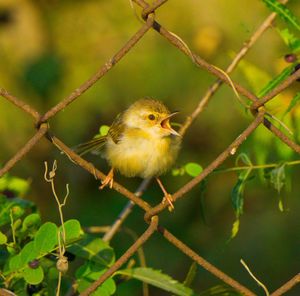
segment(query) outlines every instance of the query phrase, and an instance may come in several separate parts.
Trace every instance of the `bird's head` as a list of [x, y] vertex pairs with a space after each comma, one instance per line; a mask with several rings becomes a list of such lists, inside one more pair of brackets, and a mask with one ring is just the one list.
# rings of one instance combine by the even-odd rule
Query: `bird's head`
[[152, 99], [140, 99], [133, 104], [124, 112], [123, 116], [124, 122], [128, 127], [141, 129], [155, 137], [164, 137], [172, 135], [179, 136], [181, 135], [170, 126], [170, 119], [179, 112], [175, 112], [171, 113], [163, 103], [159, 101]]

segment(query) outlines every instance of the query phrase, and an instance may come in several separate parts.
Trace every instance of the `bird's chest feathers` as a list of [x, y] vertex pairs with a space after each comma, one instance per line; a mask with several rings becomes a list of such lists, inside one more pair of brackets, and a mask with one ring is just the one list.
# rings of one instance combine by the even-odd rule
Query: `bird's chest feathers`
[[160, 174], [164, 171], [171, 165], [174, 158], [174, 154], [172, 151], [172, 147], [171, 138], [167, 137], [162, 138], [160, 137], [154, 137], [150, 134], [138, 129], [127, 131], [117, 144], [111, 141], [108, 141], [107, 158], [111, 165], [118, 170], [124, 175], [129, 176], [134, 176], [149, 177]]

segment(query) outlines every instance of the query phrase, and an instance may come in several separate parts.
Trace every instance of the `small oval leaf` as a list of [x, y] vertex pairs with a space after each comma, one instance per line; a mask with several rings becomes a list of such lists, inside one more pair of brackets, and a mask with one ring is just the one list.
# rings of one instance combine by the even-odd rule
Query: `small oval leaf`
[[41, 283], [44, 277], [44, 273], [42, 268], [41, 266], [37, 267], [39, 268], [33, 269], [29, 267], [25, 267], [22, 273], [23, 276], [26, 282], [33, 285], [37, 285], [37, 284]]
[[3, 233], [0, 231], [0, 245], [8, 243], [7, 242], [7, 236]]
[[185, 165], [185, 170], [187, 174], [193, 177], [195, 177], [199, 175], [203, 170], [203, 169], [199, 164], [192, 162], [190, 162]]

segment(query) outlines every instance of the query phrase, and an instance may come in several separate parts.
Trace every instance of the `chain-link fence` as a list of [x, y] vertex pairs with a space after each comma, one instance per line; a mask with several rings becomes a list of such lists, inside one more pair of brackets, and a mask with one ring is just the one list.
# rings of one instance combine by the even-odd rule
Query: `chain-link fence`
[[[127, 54], [150, 30], [154, 30], [162, 37], [184, 54], [189, 57], [192, 63], [216, 76], [216, 80], [208, 89], [197, 105], [194, 112], [189, 116], [181, 127], [180, 132], [183, 137], [195, 118], [202, 112], [209, 101], [223, 83], [228, 84], [240, 94], [252, 102], [250, 110], [253, 116], [253, 120], [242, 133], [197, 176], [172, 194], [174, 203], [179, 199], [187, 197], [187, 193], [223, 163], [227, 158], [231, 157], [246, 139], [258, 126], [263, 125], [274, 135], [296, 152], [300, 154], [300, 146], [293, 141], [269, 121], [264, 105], [290, 86], [293, 82], [300, 78], [300, 70], [295, 72], [262, 98], [258, 98], [244, 87], [232, 81], [227, 74], [232, 72], [250, 49], [271, 25], [276, 17], [276, 13], [270, 14], [253, 34], [249, 40], [245, 42], [228, 67], [223, 71], [208, 63], [190, 50], [183, 40], [163, 26], [156, 20], [155, 11], [168, 0], [157, 0], [150, 5], [143, 0], [132, 0], [143, 9], [141, 16], [144, 21], [140, 28], [111, 59], [106, 62], [92, 77], [75, 90], [71, 94], [49, 110], [45, 114], [41, 114], [30, 105], [1, 88], [0, 95], [34, 118], [36, 125], [36, 133], [15, 154], [0, 170], [0, 178], [18, 163], [43, 137], [47, 137], [50, 141], [72, 161], [102, 181], [107, 176], [98, 169], [78, 155], [53, 134], [48, 125], [47, 121], [55, 116], [73, 102], [111, 70], [120, 60], [125, 58]], [[159, 214], [169, 206], [162, 202], [152, 207], [140, 197], [147, 184], [143, 183], [137, 194], [133, 193], [115, 181], [112, 188], [131, 201], [130, 205], [136, 205], [145, 211], [145, 223], [149, 224], [148, 228], [114, 264], [98, 279], [80, 295], [88, 295], [92, 292], [116, 271], [157, 231], [168, 241], [183, 253], [209, 272], [244, 295], [256, 295], [252, 291], [228, 275], [225, 270], [221, 270], [210, 263], [190, 248], [182, 241], [177, 238], [159, 223]], [[283, 295], [300, 281], [300, 274], [297, 274], [272, 293], [271, 296]], [[118, 228], [119, 220], [112, 226]], [[128, 214], [125, 210], [123, 218]], [[283, 4], [289, 2], [285, 0]]]

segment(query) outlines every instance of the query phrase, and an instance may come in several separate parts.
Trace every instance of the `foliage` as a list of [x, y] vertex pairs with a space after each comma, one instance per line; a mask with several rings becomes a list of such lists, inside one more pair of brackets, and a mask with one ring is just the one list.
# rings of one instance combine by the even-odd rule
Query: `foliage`
[[[54, 222], [42, 222], [39, 214], [32, 203], [18, 197], [1, 194], [0, 199], [1, 223], [2, 228], [0, 232], [0, 270], [1, 274], [0, 287], [6, 288], [18, 295], [27, 295], [25, 291], [34, 290], [41, 295], [54, 295], [59, 275], [57, 267], [59, 243], [58, 239], [61, 232], [62, 226], [58, 227]], [[64, 223], [66, 247], [65, 257], [72, 263], [67, 270], [68, 276], [63, 277], [64, 289], [71, 290], [74, 284], [78, 292], [82, 292], [103, 274], [115, 261], [114, 249], [100, 238], [83, 232], [79, 220], [71, 219]], [[119, 270], [94, 291], [92, 295], [106, 296], [113, 295], [117, 288], [115, 277], [120, 277], [127, 280], [136, 279], [177, 295], [196, 295], [191, 289], [158, 270], [145, 267], [133, 267]], [[8, 188], [14, 192], [22, 192], [20, 184], [23, 184], [23, 180], [10, 176], [6, 186], [2, 185], [1, 190], [5, 193]], [[69, 278], [75, 278], [74, 283]], [[78, 268], [74, 269], [74, 267], [79, 264]], [[7, 175], [4, 180], [8, 179]]]

